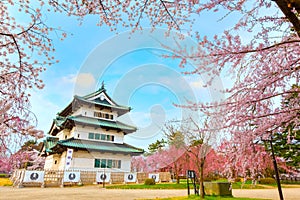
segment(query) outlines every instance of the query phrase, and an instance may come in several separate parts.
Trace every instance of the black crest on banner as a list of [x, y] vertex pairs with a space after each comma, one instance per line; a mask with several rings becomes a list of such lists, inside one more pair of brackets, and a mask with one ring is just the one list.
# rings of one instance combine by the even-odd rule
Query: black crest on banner
[[128, 175], [128, 180], [133, 180], [133, 175], [131, 174]]
[[69, 180], [74, 180], [76, 177], [75, 173], [70, 173], [69, 176]]
[[101, 180], [106, 180], [107, 177], [106, 174], [101, 174], [100, 177]]
[[39, 176], [38, 173], [31, 173], [30, 178], [32, 180], [37, 180]]

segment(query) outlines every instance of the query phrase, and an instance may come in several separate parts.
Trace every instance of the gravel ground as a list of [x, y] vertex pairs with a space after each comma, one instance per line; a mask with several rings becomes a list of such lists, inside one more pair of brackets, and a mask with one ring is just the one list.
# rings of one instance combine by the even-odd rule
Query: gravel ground
[[[155, 199], [156, 198], [180, 196], [187, 196], [187, 190], [140, 190], [136, 189], [132, 190], [112, 189], [103, 189], [98, 186], [85, 186], [83, 187], [76, 187], [54, 188], [22, 188], [4, 187], [0, 187], [0, 200], [33, 200], [37, 199], [46, 200], [86, 200], [91, 199], [112, 200], [116, 200], [120, 199], [125, 200], [142, 199], [151, 198]], [[279, 199], [277, 189], [256, 189], [252, 190], [244, 189], [243, 190], [237, 189], [233, 189], [233, 197], [250, 197], [254, 198], [275, 199]], [[285, 200], [300, 200], [300, 188], [284, 188], [283, 191]]]
[[[275, 189], [246, 189], [240, 190], [242, 189], [236, 189], [232, 192], [234, 197], [242, 197], [257, 198], [277, 200], [278, 199], [279, 200], [279, 196], [277, 188]], [[285, 200], [300, 200], [300, 188], [283, 188], [283, 195]]]

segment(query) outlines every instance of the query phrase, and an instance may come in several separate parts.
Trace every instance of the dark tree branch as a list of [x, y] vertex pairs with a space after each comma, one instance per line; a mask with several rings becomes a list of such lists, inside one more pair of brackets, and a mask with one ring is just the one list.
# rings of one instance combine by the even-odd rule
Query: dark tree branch
[[295, 1], [287, 0], [274, 0], [277, 5], [283, 13], [288, 19], [292, 24], [299, 38], [300, 36], [300, 21], [294, 12], [292, 12], [293, 6], [299, 13], [300, 7], [300, 1], [293, 0]]

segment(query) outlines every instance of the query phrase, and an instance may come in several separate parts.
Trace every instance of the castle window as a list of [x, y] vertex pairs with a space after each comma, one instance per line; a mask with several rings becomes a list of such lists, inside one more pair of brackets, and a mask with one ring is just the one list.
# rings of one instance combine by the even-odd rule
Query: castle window
[[100, 166], [100, 159], [95, 159], [94, 166], [95, 168], [99, 168]]
[[89, 133], [88, 138], [89, 139], [94, 139], [94, 133]]
[[107, 160], [107, 168], [112, 168], [112, 162], [114, 161], [111, 160]]
[[94, 112], [94, 117], [101, 118], [103, 118], [113, 120], [113, 118], [114, 118], [112, 114], [104, 113], [100, 112], [96, 111], [98, 112]]
[[118, 167], [116, 167], [120, 169], [121, 167], [121, 160], [118, 160]]
[[100, 112], [94, 112], [94, 117], [98, 117], [101, 118], [102, 117], [102, 113]]
[[100, 167], [102, 168], [106, 168], [107, 164], [106, 166], [106, 159], [101, 159], [101, 163]]
[[[114, 137], [113, 135], [109, 135], [96, 133], [89, 133], [88, 138], [89, 139], [97, 140], [108, 141], [114, 141]], [[79, 136], [78, 137], [79, 139]]]
[[105, 134], [101, 134], [101, 140], [105, 140], [106, 139], [106, 135]]
[[121, 166], [121, 160], [117, 160], [105, 159], [95, 159], [94, 162], [94, 167], [97, 168], [119, 168], [120, 170]]

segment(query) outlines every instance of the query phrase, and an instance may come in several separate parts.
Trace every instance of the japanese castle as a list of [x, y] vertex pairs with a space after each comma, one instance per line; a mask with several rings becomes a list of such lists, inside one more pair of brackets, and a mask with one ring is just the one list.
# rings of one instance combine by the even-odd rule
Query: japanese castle
[[117, 121], [118, 117], [130, 112], [131, 108], [126, 106], [119, 105], [110, 98], [107, 93], [102, 82], [102, 87], [95, 92], [84, 96], [74, 96], [73, 100], [66, 108], [59, 112], [53, 122], [49, 132], [49, 136], [45, 139], [44, 144], [43, 154], [46, 158], [44, 169], [62, 170], [71, 169], [85, 169], [104, 169], [113, 172], [129, 172], [131, 168], [131, 157], [142, 154], [143, 150], [124, 143], [124, 136], [137, 131], [136, 127], [125, 124]]

